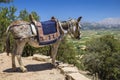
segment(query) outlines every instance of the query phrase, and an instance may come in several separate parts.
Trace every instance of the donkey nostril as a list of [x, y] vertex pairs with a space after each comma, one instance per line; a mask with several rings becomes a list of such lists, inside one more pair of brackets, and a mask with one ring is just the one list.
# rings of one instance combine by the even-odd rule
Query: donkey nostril
[[78, 40], [82, 38], [79, 36], [77, 36], [76, 39], [78, 39]]

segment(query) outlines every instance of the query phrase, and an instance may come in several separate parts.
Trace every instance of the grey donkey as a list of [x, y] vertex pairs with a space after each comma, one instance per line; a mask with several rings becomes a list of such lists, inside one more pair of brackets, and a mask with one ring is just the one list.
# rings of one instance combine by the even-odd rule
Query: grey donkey
[[[31, 31], [31, 25], [30, 24], [31, 24], [31, 22], [33, 23], [36, 24], [37, 21], [32, 16], [30, 16], [30, 20], [31, 20], [31, 22], [26, 22], [27, 21], [17, 20], [17, 21], [14, 21], [10, 24], [10, 26], [9, 25], [6, 32], [7, 32], [7, 39], [6, 39], [6, 51], [8, 55], [9, 53], [11, 53], [11, 56], [12, 56], [12, 68], [15, 71], [16, 70], [16, 64], [15, 64], [15, 55], [17, 57], [18, 62], [20, 66], [20, 69], [22, 72], [26, 72], [28, 70], [24, 67], [22, 60], [21, 60], [22, 51], [23, 51], [24, 47], [26, 45], [27, 42], [30, 45], [34, 47], [44, 47], [44, 46], [48, 46], [48, 45], [41, 45], [38, 42], [37, 38], [36, 38], [36, 35], [37, 35], [36, 33], [33, 34]], [[56, 20], [58, 24], [59, 27], [59, 32], [60, 32], [60, 38], [57, 39], [56, 42], [53, 43], [51, 44], [49, 44], [51, 46], [51, 53], [50, 53], [51, 54], [51, 58], [52, 58], [52, 64], [55, 66], [56, 66], [56, 62], [55, 63], [56, 55], [57, 55], [58, 48], [61, 41], [64, 38], [64, 36], [66, 36], [67, 34], [70, 35], [72, 38], [77, 39], [79, 40], [81, 38], [81, 31], [80, 30], [81, 29], [80, 21], [82, 17], [80, 17], [78, 19], [71, 19], [66, 21], [58, 21], [58, 20]], [[14, 40], [14, 46], [13, 46], [13, 49], [12, 52], [10, 52], [9, 48], [10, 49], [10, 32], [13, 37]], [[50, 18], [55, 20], [55, 18], [54, 17]]]

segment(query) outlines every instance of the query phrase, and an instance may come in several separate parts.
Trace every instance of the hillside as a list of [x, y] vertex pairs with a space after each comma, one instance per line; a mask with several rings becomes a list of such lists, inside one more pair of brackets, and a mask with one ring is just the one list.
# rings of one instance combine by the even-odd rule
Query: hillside
[[82, 24], [82, 29], [85, 30], [92, 30], [105, 29], [120, 29], [120, 18], [106, 18], [106, 19], [96, 22], [84, 22], [80, 23]]

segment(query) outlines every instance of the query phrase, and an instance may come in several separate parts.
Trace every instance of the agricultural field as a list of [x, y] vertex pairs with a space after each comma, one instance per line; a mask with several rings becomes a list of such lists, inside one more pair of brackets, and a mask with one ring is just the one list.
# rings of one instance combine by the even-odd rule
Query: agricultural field
[[80, 40], [79, 41], [77, 40], [73, 40], [69, 39], [69, 41], [73, 41], [71, 42], [73, 43], [75, 47], [79, 49], [79, 48], [83, 48], [84, 47], [86, 42], [92, 39], [100, 37], [104, 35], [113, 35], [116, 37], [114, 38], [120, 39], [120, 30], [82, 30], [82, 35], [81, 33], [82, 36]]
[[113, 35], [117, 38], [120, 39], [120, 31], [118, 30], [86, 30], [82, 31], [82, 37], [80, 41], [82, 43], [85, 41], [87, 41], [93, 38], [102, 37], [100, 36], [107, 35]]

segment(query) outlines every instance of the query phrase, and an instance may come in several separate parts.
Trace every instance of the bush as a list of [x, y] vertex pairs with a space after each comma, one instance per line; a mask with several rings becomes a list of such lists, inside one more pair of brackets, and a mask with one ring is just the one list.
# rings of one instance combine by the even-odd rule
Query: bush
[[74, 46], [72, 42], [70, 41], [69, 43], [67, 39], [66, 39], [67, 38], [63, 39], [58, 50], [57, 57], [57, 59], [63, 62], [76, 65], [78, 64], [77, 60], [78, 60], [76, 56], [77, 56], [77, 51]]
[[49, 54], [50, 47], [48, 46], [37, 48], [31, 46], [27, 44], [24, 49], [23, 52], [22, 56], [26, 57], [30, 56], [34, 56], [32, 55], [37, 53], [38, 54], [50, 55]]
[[111, 35], [107, 35], [96, 39], [92, 39], [91, 41], [87, 42], [87, 48], [86, 53], [82, 60], [83, 63], [86, 69], [87, 70], [91, 72], [91, 74], [95, 74], [97, 73], [100, 79], [103, 80], [120, 80], [120, 41], [116, 39], [115, 38], [115, 37]]

